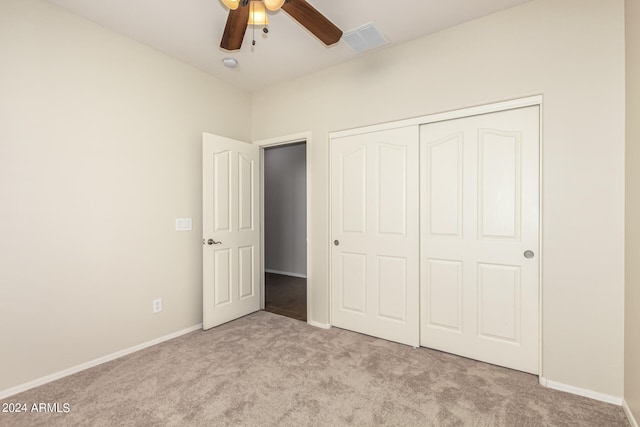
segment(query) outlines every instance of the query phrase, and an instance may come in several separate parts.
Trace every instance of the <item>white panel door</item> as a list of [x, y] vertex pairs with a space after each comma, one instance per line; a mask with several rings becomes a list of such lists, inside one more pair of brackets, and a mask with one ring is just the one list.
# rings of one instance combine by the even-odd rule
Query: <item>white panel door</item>
[[538, 373], [539, 340], [539, 106], [535, 106], [422, 125], [421, 133], [421, 345], [495, 364], [532, 373]]
[[253, 145], [206, 133], [203, 136], [203, 328], [207, 329], [251, 313], [260, 309], [260, 240], [259, 217], [259, 148]]
[[414, 346], [419, 346], [419, 239], [418, 188], [419, 176], [418, 163], [419, 127], [408, 127], [331, 139], [331, 212], [332, 234], [331, 273], [332, 325], [339, 327]]

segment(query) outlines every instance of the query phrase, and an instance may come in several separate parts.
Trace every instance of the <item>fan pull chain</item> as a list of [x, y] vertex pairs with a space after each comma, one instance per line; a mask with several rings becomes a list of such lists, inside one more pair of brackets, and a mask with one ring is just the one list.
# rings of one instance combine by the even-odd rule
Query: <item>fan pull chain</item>
[[[269, 31], [267, 24], [267, 16], [266, 11], [265, 9], [263, 25], [263, 30], [262, 30], [264, 34], [267, 34]], [[255, 30], [256, 24], [252, 24], [252, 46], [256, 46], [255, 34]], [[251, 1], [249, 5], [250, 9], [250, 14], [251, 16], [255, 16], [254, 12], [254, 8], [253, 1]]]
[[263, 33], [266, 34], [269, 32], [267, 25], [267, 14], [265, 9], [264, 20], [263, 25], [264, 25], [263, 29]]
[[[252, 46], [254, 46], [256, 45], [255, 36], [255, 25], [252, 25]], [[250, 2], [250, 8], [251, 8], [250, 12], [253, 16], [254, 12], [254, 7], [253, 2]]]

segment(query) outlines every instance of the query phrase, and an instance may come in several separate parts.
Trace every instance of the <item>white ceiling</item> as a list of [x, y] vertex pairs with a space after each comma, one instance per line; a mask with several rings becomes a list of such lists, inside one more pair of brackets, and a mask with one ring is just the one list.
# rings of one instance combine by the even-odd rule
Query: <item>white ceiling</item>
[[[248, 27], [241, 50], [233, 52], [224, 51], [219, 46], [228, 12], [220, 0], [49, 0], [116, 32], [120, 33], [188, 63], [240, 88], [252, 91], [352, 59], [357, 55], [342, 41], [331, 47], [325, 46], [283, 11], [270, 14], [269, 34], [264, 37], [261, 26], [255, 29], [256, 46], [252, 47], [252, 26]], [[390, 42], [381, 49], [410, 40], [505, 9], [524, 3], [530, 0], [407, 0], [399, 1], [377, 0], [308, 0], [309, 3], [345, 32], [372, 21]], [[226, 57], [236, 58], [239, 64], [234, 70], [224, 67], [221, 60]]]

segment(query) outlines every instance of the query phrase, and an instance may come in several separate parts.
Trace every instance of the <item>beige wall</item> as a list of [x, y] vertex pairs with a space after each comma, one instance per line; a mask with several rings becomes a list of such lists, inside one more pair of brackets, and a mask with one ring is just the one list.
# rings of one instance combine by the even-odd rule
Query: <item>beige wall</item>
[[[246, 140], [251, 138], [246, 117], [233, 113], [250, 109], [250, 96], [182, 63], [39, 0], [1, 0], [0, 5], [0, 356], [0, 391], [137, 344], [201, 323], [201, 132], [206, 131]], [[176, 217], [193, 217], [193, 232], [174, 232]], [[152, 298], [163, 297], [164, 310], [155, 316], [151, 312]]]
[[640, 257], [640, 119], [640, 50], [640, 0], [627, 0], [625, 4], [626, 32], [626, 190], [626, 250], [625, 307], [625, 400], [636, 421], [640, 423]]
[[328, 220], [328, 132], [537, 94], [544, 94], [543, 153], [543, 376], [553, 381], [620, 399], [623, 392], [624, 169], [624, 13], [622, 0], [536, 0], [524, 5], [374, 54], [253, 94], [253, 141], [306, 131], [313, 132], [308, 149], [311, 172], [310, 251], [311, 321], [329, 323], [328, 284], [329, 225]]

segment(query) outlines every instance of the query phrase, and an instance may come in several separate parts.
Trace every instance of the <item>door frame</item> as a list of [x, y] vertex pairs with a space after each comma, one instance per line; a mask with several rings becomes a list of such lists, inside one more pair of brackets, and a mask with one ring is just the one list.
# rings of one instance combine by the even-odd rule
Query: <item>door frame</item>
[[263, 311], [265, 307], [265, 235], [264, 212], [264, 153], [265, 149], [274, 147], [305, 143], [306, 201], [306, 216], [305, 220], [306, 226], [306, 263], [307, 311], [307, 323], [314, 325], [312, 318], [312, 297], [313, 293], [309, 291], [313, 283], [312, 278], [312, 272], [310, 268], [310, 262], [309, 249], [312, 244], [312, 240], [310, 232], [309, 215], [311, 211], [310, 198], [310, 186], [311, 180], [309, 156], [309, 145], [312, 139], [312, 135], [310, 131], [305, 132], [256, 141], [252, 143], [259, 147], [260, 175], [260, 222], [261, 226], [260, 241], [261, 254], [260, 265], [260, 307]]
[[[543, 94], [535, 95], [453, 110], [402, 120], [343, 130], [329, 133], [329, 151], [334, 138], [373, 132], [415, 125], [421, 125], [455, 119], [532, 106], [539, 106], [539, 183], [538, 206], [539, 211], [538, 228], [539, 235], [537, 252], [539, 256], [538, 269], [538, 373], [539, 382], [545, 386], [545, 380], [542, 348], [543, 338], [543, 280], [542, 269], [544, 260], [543, 247], [543, 154]], [[332, 308], [331, 285], [329, 283], [329, 319], [331, 319]], [[329, 280], [331, 280], [331, 259], [329, 259]], [[329, 210], [329, 230], [331, 230], [331, 210]], [[329, 182], [329, 200], [331, 200], [331, 183]], [[331, 176], [331, 163], [329, 159], [329, 180]]]

